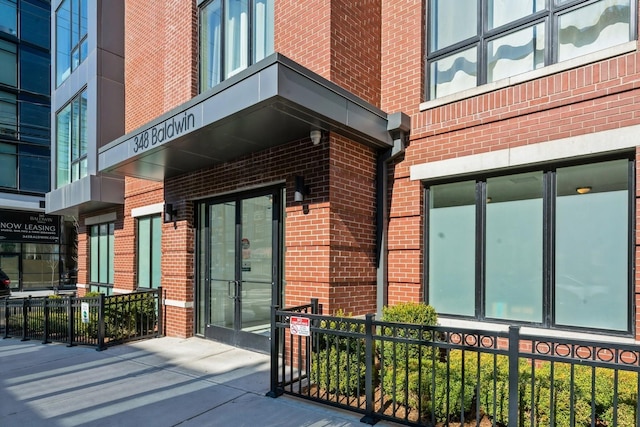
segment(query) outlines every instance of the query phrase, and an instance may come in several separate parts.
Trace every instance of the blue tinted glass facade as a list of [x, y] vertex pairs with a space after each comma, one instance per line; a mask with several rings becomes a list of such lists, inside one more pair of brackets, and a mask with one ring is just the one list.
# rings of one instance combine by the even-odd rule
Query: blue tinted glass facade
[[40, 196], [49, 191], [50, 157], [50, 80], [50, 27], [51, 5], [49, 1], [33, 0], [1, 0], [0, 6], [0, 71], [0, 112], [0, 144], [11, 149], [11, 158], [5, 155], [4, 164], [11, 164], [11, 169], [3, 171], [7, 178], [0, 183], [0, 192]]

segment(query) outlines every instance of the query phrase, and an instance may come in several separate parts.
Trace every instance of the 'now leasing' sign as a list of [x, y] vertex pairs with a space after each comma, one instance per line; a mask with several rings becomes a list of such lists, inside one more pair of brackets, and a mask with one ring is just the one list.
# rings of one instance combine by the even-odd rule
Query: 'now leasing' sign
[[48, 215], [41, 213], [10, 211], [0, 211], [0, 241], [30, 242], [49, 243], [56, 243], [59, 239], [59, 231], [60, 221], [58, 216]]

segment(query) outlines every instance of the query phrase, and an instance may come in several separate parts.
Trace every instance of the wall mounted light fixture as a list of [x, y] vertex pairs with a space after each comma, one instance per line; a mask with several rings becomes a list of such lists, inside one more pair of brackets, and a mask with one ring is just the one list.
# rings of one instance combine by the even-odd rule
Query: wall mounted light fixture
[[174, 209], [173, 204], [169, 203], [165, 203], [164, 216], [164, 222], [167, 223], [173, 221], [174, 225], [174, 228], [177, 228], [176, 221], [177, 221], [176, 216], [177, 218], [177, 209]]
[[294, 202], [304, 202], [304, 196], [309, 194], [309, 187], [305, 185], [303, 176], [297, 175], [295, 178], [295, 183]]
[[318, 145], [322, 140], [323, 135], [321, 130], [315, 129], [310, 131], [310, 138], [313, 144], [314, 145]]

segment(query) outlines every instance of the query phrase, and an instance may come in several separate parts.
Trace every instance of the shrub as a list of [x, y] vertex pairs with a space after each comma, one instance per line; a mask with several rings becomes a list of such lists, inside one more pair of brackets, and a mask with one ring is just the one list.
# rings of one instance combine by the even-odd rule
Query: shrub
[[[365, 361], [365, 346], [363, 338], [344, 336], [342, 332], [364, 334], [364, 324], [360, 322], [351, 322], [345, 318], [341, 320], [321, 320], [319, 326], [329, 332], [325, 333], [318, 333], [316, 337], [316, 353], [311, 355], [311, 381], [329, 393], [337, 393], [350, 396], [359, 394], [364, 391], [366, 366]], [[344, 317], [343, 311], [336, 312], [336, 317]]]
[[[432, 406], [434, 370], [438, 364], [435, 360], [434, 348], [421, 344], [390, 340], [382, 340], [379, 348], [382, 373], [381, 387], [386, 395], [390, 396], [395, 403], [405, 405], [412, 409], [419, 410], [424, 413]], [[426, 341], [431, 341], [433, 337], [433, 332], [422, 327], [427, 326], [434, 326], [437, 322], [437, 316], [433, 307], [422, 303], [406, 302], [389, 307], [384, 307], [382, 321], [414, 325], [410, 326], [401, 325], [384, 327], [381, 332], [384, 337]]]
[[[477, 353], [458, 350], [453, 350], [447, 353], [447, 362], [436, 361], [436, 374], [434, 404], [434, 414], [437, 421], [444, 421], [449, 418], [456, 419], [460, 419], [470, 414], [473, 409], [473, 402], [475, 401], [476, 393], [478, 366], [478, 362]], [[447, 392], [449, 395], [447, 400]]]
[[[405, 302], [389, 307], [383, 307], [382, 320], [385, 322], [416, 325], [415, 327], [406, 327], [401, 325], [383, 328], [382, 335], [388, 337], [408, 338], [414, 340], [426, 340], [431, 341], [433, 337], [433, 332], [422, 328], [422, 326], [433, 326], [437, 324], [437, 315], [433, 307], [423, 303]], [[427, 356], [432, 352], [431, 348], [427, 349], [424, 345], [404, 343], [383, 342], [383, 346], [382, 353], [385, 360], [398, 360], [402, 363], [409, 360]]]

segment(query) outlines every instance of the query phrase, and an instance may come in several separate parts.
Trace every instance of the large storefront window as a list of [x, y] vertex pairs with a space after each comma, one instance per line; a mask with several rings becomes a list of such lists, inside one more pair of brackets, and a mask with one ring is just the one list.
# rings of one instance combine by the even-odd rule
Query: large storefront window
[[88, 52], [87, 29], [87, 0], [64, 0], [56, 12], [56, 86], [58, 86], [86, 59]]
[[630, 331], [630, 247], [632, 226], [629, 215], [632, 163], [625, 159], [484, 178], [473, 181], [434, 185], [428, 188], [428, 251], [427, 274], [429, 303], [441, 314], [513, 322], [522, 322], [549, 327], [571, 327], [626, 332]]
[[62, 217], [37, 212], [6, 210], [0, 210], [0, 267], [12, 280], [11, 286], [14, 291], [28, 291], [33, 290], [56, 289], [75, 284], [64, 280], [65, 271], [71, 270], [75, 271], [77, 264], [77, 252], [74, 248], [76, 244], [76, 230], [71, 222], [63, 221]]
[[90, 233], [90, 274], [91, 290], [97, 290], [109, 294], [114, 282], [114, 231], [115, 227], [114, 223], [106, 223], [91, 226]]
[[87, 95], [85, 90], [77, 96], [59, 112], [56, 117], [57, 139], [56, 143], [57, 149], [57, 186], [58, 188], [87, 176]]
[[555, 281], [555, 322], [563, 325], [610, 329], [622, 329], [628, 320], [629, 210], [628, 206], [629, 190], [626, 161], [562, 168], [557, 170]]
[[429, 24], [427, 61], [428, 79], [428, 99], [435, 99], [470, 88], [612, 47], [635, 39], [636, 4], [628, 0], [549, 0], [530, 0], [514, 2], [509, 0], [428, 0], [427, 12]]
[[162, 224], [160, 215], [141, 217], [137, 221], [138, 226], [137, 231], [137, 269], [138, 287], [145, 288], [157, 288], [161, 285], [160, 281], [161, 275], [161, 246]]
[[274, 52], [274, 0], [211, 0], [201, 10], [200, 45], [201, 66], [200, 71], [200, 88], [202, 92], [207, 90]]

